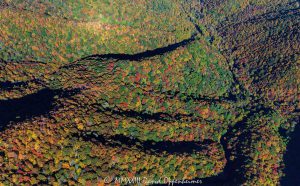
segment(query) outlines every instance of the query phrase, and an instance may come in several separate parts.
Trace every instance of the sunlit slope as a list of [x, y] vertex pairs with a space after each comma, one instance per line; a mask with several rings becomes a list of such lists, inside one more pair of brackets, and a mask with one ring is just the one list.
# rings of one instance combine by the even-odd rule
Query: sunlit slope
[[196, 0], [176, 1], [166, 0], [148, 1], [48, 1], [10, 1], [4, 2], [0, 14], [0, 37], [1, 41], [0, 62], [0, 126], [0, 166], [0, 182], [19, 184], [87, 185], [99, 183], [99, 177], [113, 176], [145, 176], [154, 180], [163, 175], [178, 179], [192, 179], [201, 178], [214, 184], [241, 185], [278, 185], [283, 174], [287, 137], [297, 122], [296, 118], [299, 114], [299, 2], [286, 0], [211, 0], [200, 1]]
[[[220, 142], [220, 137], [227, 131], [228, 127], [240, 120], [244, 113], [235, 107], [234, 102], [228, 93], [232, 86], [232, 75], [227, 66], [226, 59], [202, 37], [197, 37], [185, 45], [165, 53], [148, 57], [137, 55], [114, 55], [110, 57], [98, 55], [63, 66], [45, 76], [36, 76], [43, 85], [53, 89], [67, 91], [80, 90], [76, 95], [70, 96], [57, 95], [52, 100], [50, 109], [42, 116], [31, 117], [27, 120], [10, 123], [15, 126], [2, 133], [1, 148], [5, 158], [1, 159], [5, 164], [1, 171], [7, 171], [0, 178], [5, 182], [39, 184], [46, 182], [53, 184], [68, 184], [73, 185], [99, 182], [98, 176], [103, 178], [112, 174], [120, 176], [145, 176], [152, 179], [157, 179], [162, 173], [172, 178], [193, 179], [214, 176], [222, 172], [226, 162], [224, 150]], [[14, 62], [5, 67], [8, 72], [12, 71]], [[30, 70], [26, 70], [25, 77], [31, 77]], [[13, 81], [10, 74], [6, 74], [7, 79]], [[18, 175], [14, 172], [19, 169]], [[16, 136], [13, 141], [12, 136]]]
[[[166, 92], [170, 94], [179, 94], [184, 97], [191, 96], [195, 98], [207, 97], [208, 98], [218, 98], [221, 96], [226, 96], [232, 84], [232, 75], [228, 67], [226, 60], [217, 49], [212, 46], [201, 37], [183, 46], [166, 53], [144, 58], [143, 55], [134, 55], [130, 56], [118, 55], [107, 56], [105, 55], [91, 56], [91, 57], [63, 67], [57, 71], [57, 74], [53, 73], [54, 76], [61, 80], [60, 85], [66, 88], [73, 84], [77, 84], [80, 78], [82, 83], [89, 84], [97, 83], [98, 79], [104, 78], [100, 73], [109, 73], [114, 76], [116, 85], [121, 85], [117, 83], [124, 82], [128, 87], [137, 88], [148, 89], [154, 92], [161, 93]], [[80, 66], [85, 69], [80, 71], [91, 78], [88, 79], [83, 76], [78, 76], [77, 72], [73, 68], [79, 68]], [[49, 84], [60, 83], [54, 81]], [[90, 71], [95, 73], [88, 74]]]
[[87, 55], [99, 53], [134, 53], [163, 46], [188, 38], [194, 30], [193, 26], [187, 19], [184, 13], [181, 11], [179, 2], [166, 0], [160, 1], [135, 1], [134, 3], [130, 1], [28, 1], [18, 1], [7, 1], [1, 5], [0, 20], [0, 39], [1, 43], [0, 58], [9, 61], [22, 61], [27, 60], [62, 63], [69, 62]]
[[[98, 177], [104, 178], [111, 175], [126, 176], [145, 176], [151, 179], [159, 179], [160, 175], [163, 174], [171, 178], [181, 178], [192, 179], [196, 177], [204, 177], [214, 175], [221, 171], [225, 163], [224, 154], [220, 147], [217, 143], [211, 143], [207, 146], [196, 143], [193, 145], [198, 148], [194, 150], [190, 147], [187, 152], [182, 152], [174, 146], [173, 152], [166, 149], [160, 150], [152, 147], [142, 146], [145, 144], [156, 144], [152, 141], [137, 141], [133, 138], [123, 138], [127, 141], [120, 141], [116, 138], [107, 136], [106, 135], [103, 142], [102, 135], [92, 135], [88, 138], [82, 136], [86, 127], [80, 127], [82, 121], [78, 121], [79, 128], [68, 126], [65, 122], [73, 121], [75, 115], [84, 113], [79, 111], [70, 110], [66, 107], [62, 116], [60, 112], [53, 113], [52, 117], [58, 121], [41, 118], [36, 118], [34, 122], [23, 123], [22, 128], [16, 128], [1, 134], [0, 146], [5, 158], [1, 157], [0, 161], [4, 163], [0, 170], [6, 174], [0, 174], [0, 179], [4, 184], [8, 183], [23, 184], [41, 184], [45, 183], [54, 184], [65, 184], [74, 185], [90, 183], [95, 184], [101, 182]], [[109, 118], [119, 117], [116, 115], [94, 114], [105, 121]], [[101, 125], [101, 123], [92, 123], [92, 121], [86, 121], [95, 125]]]

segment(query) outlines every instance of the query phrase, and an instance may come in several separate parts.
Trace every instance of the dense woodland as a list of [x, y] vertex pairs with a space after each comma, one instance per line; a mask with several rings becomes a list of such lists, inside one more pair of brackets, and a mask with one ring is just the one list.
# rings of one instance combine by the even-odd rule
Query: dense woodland
[[279, 185], [284, 175], [285, 164], [283, 160], [291, 134], [299, 120], [300, 76], [299, 1], [281, 0], [203, 0], [158, 0], [154, 1], [138, 0], [63, 1], [37, 0], [3, 0], [0, 5], [0, 185], [103, 185], [105, 176], [144, 176], [156, 180], [162, 175], [175, 179], [203, 179], [204, 184], [223, 185]]

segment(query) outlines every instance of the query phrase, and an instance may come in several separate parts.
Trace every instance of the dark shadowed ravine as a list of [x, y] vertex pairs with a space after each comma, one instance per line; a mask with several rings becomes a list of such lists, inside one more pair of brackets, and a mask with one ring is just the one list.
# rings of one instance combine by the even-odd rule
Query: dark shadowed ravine
[[53, 103], [55, 99], [55, 96], [64, 97], [68, 97], [73, 95], [79, 92], [79, 90], [63, 91], [65, 90], [53, 90], [45, 88], [45, 89], [41, 90], [37, 92], [20, 98], [5, 100], [0, 100], [0, 130], [5, 129], [10, 122], [21, 122], [27, 119], [30, 119], [34, 117], [43, 115], [49, 113], [55, 106]]
[[291, 139], [288, 144], [287, 146], [287, 150], [284, 156], [285, 167], [284, 172], [287, 175], [282, 178], [281, 183], [282, 186], [290, 186], [295, 185], [295, 186], [300, 184], [300, 143], [300, 128], [299, 121], [298, 119], [298, 123], [295, 128], [295, 129], [291, 135], [290, 134]]

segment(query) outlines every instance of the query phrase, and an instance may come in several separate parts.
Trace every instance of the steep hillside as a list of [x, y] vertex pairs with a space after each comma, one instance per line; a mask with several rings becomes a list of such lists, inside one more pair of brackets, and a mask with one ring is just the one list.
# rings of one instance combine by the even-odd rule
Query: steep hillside
[[288, 145], [291, 133], [299, 122], [300, 73], [299, 46], [299, 2], [286, 0], [220, 0], [214, 1], [182, 0], [165, 0], [149, 1], [143, 0], [93, 1], [3, 0], [0, 5], [0, 185], [101, 185], [114, 182], [117, 177], [145, 177], [149, 180], [157, 181], [164, 177], [174, 180], [201, 181], [205, 185], [278, 185], [293, 182], [293, 177], [285, 174], [296, 175], [295, 168], [291, 168], [288, 148], [295, 148], [295, 141]]

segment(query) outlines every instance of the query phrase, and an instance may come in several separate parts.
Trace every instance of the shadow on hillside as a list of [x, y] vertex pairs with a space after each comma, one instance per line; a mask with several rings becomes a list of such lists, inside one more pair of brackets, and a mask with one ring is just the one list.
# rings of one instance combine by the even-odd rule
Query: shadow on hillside
[[196, 38], [197, 34], [195, 34], [190, 37], [190, 38], [183, 40], [180, 42], [168, 45], [168, 46], [163, 47], [154, 49], [155, 50], [148, 50], [140, 53], [132, 54], [98, 54], [92, 55], [82, 58], [76, 61], [87, 60], [91, 60], [112, 59], [123, 60], [136, 61], [143, 60], [143, 59], [152, 57], [173, 51], [180, 47], [186, 46], [188, 44], [196, 40]]
[[20, 98], [5, 100], [0, 100], [0, 130], [5, 129], [10, 122], [20, 122], [33, 117], [38, 116], [49, 113], [49, 111], [53, 109], [55, 105], [53, 103], [56, 96], [63, 97], [68, 97], [74, 95], [80, 91], [76, 89], [70, 91], [58, 90], [44, 89], [37, 92]]
[[284, 172], [287, 175], [281, 179], [281, 185], [286, 186], [295, 185], [295, 186], [300, 184], [300, 176], [299, 178], [300, 172], [300, 126], [298, 123], [295, 128], [295, 130], [291, 135], [291, 139], [287, 146], [287, 151], [285, 155], [284, 156], [285, 167]]
[[108, 146], [115, 147], [121, 147], [125, 149], [132, 150], [134, 147], [142, 151], [150, 154], [161, 155], [165, 152], [169, 154], [189, 154], [201, 151], [210, 151], [209, 146], [216, 143], [211, 140], [206, 140], [202, 142], [190, 141], [182, 141], [178, 142], [166, 141], [161, 141], [157, 142], [152, 140], [143, 141], [136, 138], [133, 138], [122, 135], [108, 136], [93, 134], [88, 134], [83, 133], [79, 134], [74, 134], [72, 137], [81, 138], [85, 141], [90, 141], [94, 143], [100, 143]]

